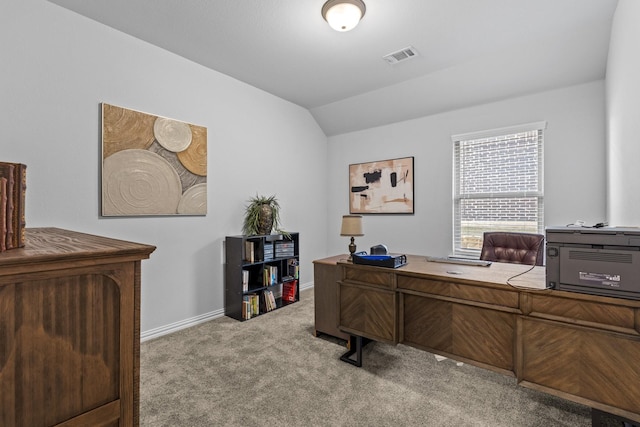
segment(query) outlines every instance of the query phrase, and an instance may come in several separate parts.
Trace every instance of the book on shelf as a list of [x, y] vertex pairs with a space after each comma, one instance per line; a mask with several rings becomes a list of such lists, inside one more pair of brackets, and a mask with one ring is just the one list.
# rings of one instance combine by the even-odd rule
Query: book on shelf
[[245, 241], [245, 261], [246, 261], [250, 263], [254, 263], [255, 261], [255, 245], [253, 241]]
[[283, 301], [290, 302], [296, 302], [297, 284], [297, 280], [294, 279], [289, 281], [283, 282], [283, 292], [282, 297]]
[[259, 306], [260, 308], [259, 300], [259, 296], [256, 294], [251, 294], [243, 296], [243, 309], [242, 316], [244, 320], [249, 319], [256, 316], [260, 314]]
[[274, 295], [272, 291], [270, 290], [265, 290], [263, 293], [265, 301], [265, 307], [267, 312], [270, 311], [275, 310], [277, 307]]
[[282, 298], [282, 291], [283, 287], [281, 282], [271, 286], [271, 288], [270, 289], [273, 295], [275, 300]]
[[[26, 165], [20, 163], [0, 162], [0, 176], [7, 178], [7, 196], [11, 197], [12, 209], [10, 218], [7, 214], [7, 219], [11, 226], [11, 237], [5, 240], [8, 249], [13, 248], [24, 247], [25, 243], [25, 234], [26, 220], [25, 211], [26, 189]], [[7, 224], [7, 230], [9, 235], [9, 224]], [[10, 180], [9, 176], [13, 177]]]
[[273, 260], [274, 256], [273, 243], [265, 243], [263, 249], [263, 261], [268, 261]]
[[259, 297], [257, 294], [253, 294], [255, 295], [252, 295], [252, 315], [256, 315], [260, 314], [260, 310]]
[[275, 243], [275, 254], [277, 258], [283, 258], [290, 257], [294, 256], [295, 246], [294, 242], [290, 241], [279, 241]]
[[250, 307], [250, 303], [248, 299], [243, 299], [242, 304], [242, 318], [246, 320], [250, 319], [251, 318], [250, 313], [251, 312]]
[[270, 286], [276, 284], [278, 281], [278, 267], [276, 266], [265, 266], [263, 270], [263, 286]]
[[249, 270], [242, 270], [242, 280], [243, 292], [247, 292], [248, 291], [249, 279]]
[[7, 250], [6, 244], [7, 228], [6, 224], [7, 218], [6, 219], [7, 199], [7, 179], [1, 176], [0, 181], [0, 252]]
[[265, 312], [268, 312], [272, 310], [271, 304], [268, 296], [269, 292], [268, 290], [264, 290], [263, 293], [263, 295], [265, 303]]
[[273, 291], [269, 290], [269, 296], [270, 302], [274, 310], [275, 309], [277, 308], [277, 305], [275, 297]]
[[289, 276], [291, 276], [295, 279], [299, 279], [299, 264], [297, 260], [295, 259], [290, 259], [288, 263], [288, 272]]

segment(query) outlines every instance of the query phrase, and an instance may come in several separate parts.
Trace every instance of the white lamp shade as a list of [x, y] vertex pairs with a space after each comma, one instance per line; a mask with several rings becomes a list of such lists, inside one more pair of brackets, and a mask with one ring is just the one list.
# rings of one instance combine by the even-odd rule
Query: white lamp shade
[[342, 219], [341, 232], [341, 236], [363, 236], [362, 219], [362, 215], [344, 215]]
[[346, 0], [342, 2], [338, 1], [331, 1], [326, 3], [323, 9], [323, 16], [332, 28], [337, 31], [344, 32], [352, 30], [353, 28], [357, 26], [364, 13], [364, 3], [358, 1], [357, 3], [363, 5], [361, 7], [352, 1]]

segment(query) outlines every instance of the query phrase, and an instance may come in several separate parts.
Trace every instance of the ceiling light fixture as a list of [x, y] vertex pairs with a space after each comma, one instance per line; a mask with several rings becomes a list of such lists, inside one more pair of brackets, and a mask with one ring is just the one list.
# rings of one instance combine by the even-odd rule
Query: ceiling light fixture
[[352, 29], [357, 26], [360, 20], [365, 15], [366, 7], [362, 0], [329, 0], [322, 6], [322, 16], [334, 30], [342, 32], [350, 31]]

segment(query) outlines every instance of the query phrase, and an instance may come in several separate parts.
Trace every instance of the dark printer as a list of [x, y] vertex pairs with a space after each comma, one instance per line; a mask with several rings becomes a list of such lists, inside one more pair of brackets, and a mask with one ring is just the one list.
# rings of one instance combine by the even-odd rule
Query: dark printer
[[547, 247], [546, 270], [546, 284], [548, 288], [621, 298], [640, 299], [640, 229], [616, 227], [593, 228], [585, 227], [547, 227], [546, 232]]

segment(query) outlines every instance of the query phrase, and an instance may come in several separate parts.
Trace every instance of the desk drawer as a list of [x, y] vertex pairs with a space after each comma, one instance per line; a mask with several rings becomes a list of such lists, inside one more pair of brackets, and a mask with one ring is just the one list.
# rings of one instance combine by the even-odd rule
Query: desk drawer
[[463, 284], [452, 282], [418, 278], [414, 277], [398, 275], [397, 280], [397, 287], [400, 289], [405, 289], [433, 295], [438, 295], [470, 301], [503, 306], [514, 308], [519, 308], [518, 291], [504, 290], [492, 288], [487, 288], [476, 285]]
[[365, 283], [370, 286], [379, 287], [377, 288], [393, 289], [394, 279], [393, 271], [386, 271], [383, 269], [374, 269], [369, 266], [361, 267], [353, 265], [353, 266], [344, 266], [344, 279], [356, 282]]
[[560, 297], [549, 295], [530, 294], [530, 299], [531, 303], [529, 316], [540, 317], [563, 321], [570, 323], [580, 324], [607, 329], [616, 329], [621, 328], [623, 332], [633, 333], [635, 326], [636, 308], [625, 306], [585, 300], [584, 298], [577, 299]]

